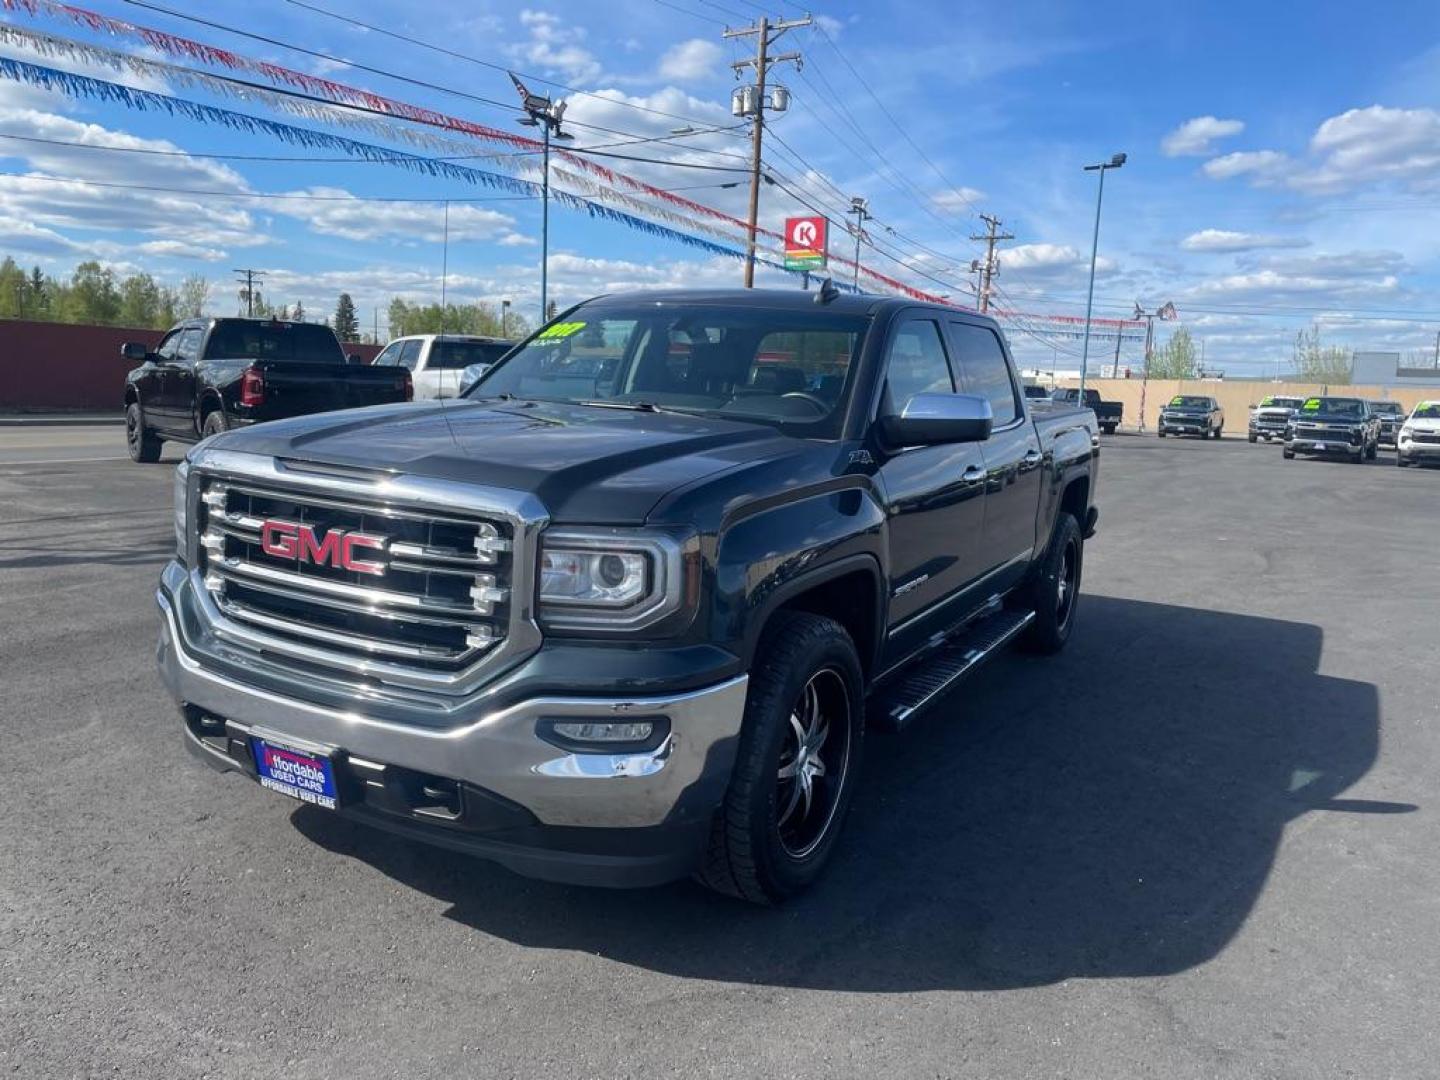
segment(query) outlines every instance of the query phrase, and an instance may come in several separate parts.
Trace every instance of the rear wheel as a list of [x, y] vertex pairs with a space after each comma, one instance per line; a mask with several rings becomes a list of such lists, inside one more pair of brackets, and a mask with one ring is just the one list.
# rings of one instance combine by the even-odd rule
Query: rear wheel
[[126, 428], [127, 448], [130, 458], [134, 461], [142, 463], [153, 463], [159, 461], [163, 443], [146, 425], [143, 410], [138, 401], [129, 404], [126, 410]]
[[832, 619], [801, 612], [782, 612], [767, 630], [752, 671], [737, 759], [725, 799], [717, 811], [699, 880], [712, 889], [757, 903], [775, 903], [806, 888], [820, 875], [833, 851], [852, 798], [863, 746], [864, 724], [862, 674], [856, 649], [846, 630]]
[[1113, 435], [1116, 430], [1116, 424], [1106, 424], [1102, 426], [1103, 432], [1108, 435]]
[[1063, 648], [1070, 634], [1078, 602], [1083, 560], [1083, 540], [1080, 527], [1074, 516], [1068, 513], [1058, 515], [1050, 543], [1035, 576], [1023, 591], [1022, 601], [1035, 612], [1035, 618], [1020, 639], [1021, 646], [1032, 653], [1053, 654]]
[[228, 429], [223, 411], [217, 408], [206, 414], [201, 429], [202, 438], [209, 437], [223, 432]]

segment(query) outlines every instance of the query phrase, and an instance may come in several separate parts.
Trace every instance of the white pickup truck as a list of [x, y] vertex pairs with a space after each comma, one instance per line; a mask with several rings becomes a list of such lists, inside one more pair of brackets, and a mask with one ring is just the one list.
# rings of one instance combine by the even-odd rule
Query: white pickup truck
[[499, 338], [449, 334], [424, 334], [401, 337], [394, 340], [376, 357], [375, 366], [402, 366], [411, 372], [415, 400], [450, 398], [457, 396], [514, 346], [514, 342]]

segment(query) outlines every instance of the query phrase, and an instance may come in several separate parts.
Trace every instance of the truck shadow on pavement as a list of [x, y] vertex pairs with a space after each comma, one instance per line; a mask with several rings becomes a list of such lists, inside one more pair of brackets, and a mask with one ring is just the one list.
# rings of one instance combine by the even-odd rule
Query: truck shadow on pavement
[[1178, 973], [1215, 957], [1239, 930], [1263, 889], [1287, 825], [1325, 813], [1405, 812], [1414, 806], [1336, 798], [1371, 767], [1378, 748], [1378, 694], [1372, 685], [1318, 674], [1323, 638], [1315, 625], [1087, 595], [1070, 650], [1051, 661], [1013, 655], [998, 660], [899, 738], [871, 733], [863, 782], [837, 861], [813, 891], [778, 909], [758, 909], [709, 894], [688, 883], [635, 892], [590, 890], [526, 881], [488, 864], [437, 850], [413, 847], [308, 808], [295, 812], [295, 825], [311, 839], [452, 905], [447, 917], [525, 947], [582, 951], [665, 974], [751, 984], [857, 991], [984, 990], [1039, 985], [1073, 977], [1136, 977]]

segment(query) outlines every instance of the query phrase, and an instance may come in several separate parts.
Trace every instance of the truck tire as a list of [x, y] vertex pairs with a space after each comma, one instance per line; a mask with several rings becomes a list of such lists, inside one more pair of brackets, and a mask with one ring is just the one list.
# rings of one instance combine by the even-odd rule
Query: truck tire
[[1396, 465], [1401, 468], [1408, 467], [1411, 463], [1406, 457], [1397, 451], [1396, 461]]
[[713, 890], [760, 904], [774, 904], [805, 889], [821, 874], [834, 849], [853, 795], [862, 754], [865, 725], [861, 668], [855, 646], [846, 630], [832, 619], [802, 612], [780, 612], [766, 630], [751, 671], [742, 732], [729, 787], [715, 817], [698, 880]]
[[1376, 460], [1378, 456], [1379, 445], [1378, 442], [1371, 445], [1367, 450], [1365, 456], [1368, 460]]
[[1254, 432], [1248, 434], [1248, 442], [1252, 444], [1256, 444], [1259, 438]]
[[205, 415], [201, 428], [201, 437], [206, 438], [226, 431], [228, 426], [222, 409], [215, 408]]
[[1102, 426], [1103, 432], [1108, 435], [1113, 435], [1116, 430], [1116, 424], [1106, 424]]
[[1083, 539], [1080, 527], [1073, 515], [1063, 512], [1058, 515], [1051, 540], [1035, 575], [1024, 588], [1019, 598], [1023, 604], [1035, 612], [1035, 618], [1020, 639], [1021, 647], [1032, 653], [1049, 655], [1060, 651], [1068, 641], [1077, 608], [1083, 563]]
[[1360, 464], [1364, 464], [1367, 454], [1366, 449], [1362, 446], [1357, 452], [1353, 453], [1349, 456], [1350, 463]]
[[137, 400], [129, 404], [126, 410], [126, 427], [127, 449], [130, 457], [133, 461], [141, 463], [154, 463], [160, 459], [163, 441], [145, 425], [143, 409]]
[[1213, 433], [1213, 438], [1217, 440], [1221, 439], [1223, 432], [1223, 423], [1215, 429]]
[[1295, 458], [1295, 454], [1294, 450], [1287, 446], [1282, 449], [1282, 457], [1287, 460], [1292, 460]]
[[1157, 429], [1157, 433], [1158, 437], [1162, 439], [1166, 437], [1166, 432], [1162, 429]]

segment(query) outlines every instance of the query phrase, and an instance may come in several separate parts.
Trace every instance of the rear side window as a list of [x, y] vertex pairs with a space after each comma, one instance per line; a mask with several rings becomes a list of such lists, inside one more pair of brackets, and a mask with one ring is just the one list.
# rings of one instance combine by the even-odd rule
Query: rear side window
[[429, 369], [463, 369], [474, 364], [493, 364], [514, 346], [508, 344], [468, 341], [438, 340], [432, 343], [428, 365]]
[[937, 324], [929, 320], [914, 320], [902, 324], [896, 331], [890, 345], [887, 370], [887, 387], [892, 412], [899, 415], [915, 395], [923, 393], [953, 393], [955, 389]]
[[174, 362], [184, 364], [193, 364], [198, 358], [201, 343], [202, 331], [196, 328], [181, 330], [174, 345]]
[[423, 343], [422, 339], [410, 339], [401, 343], [401, 348], [396, 363], [400, 366], [414, 372], [418, 364]]
[[951, 321], [949, 330], [958, 360], [959, 375], [963, 392], [985, 398], [990, 401], [994, 417], [994, 426], [998, 428], [1013, 422], [1020, 414], [1014, 382], [999, 339], [989, 328]]

